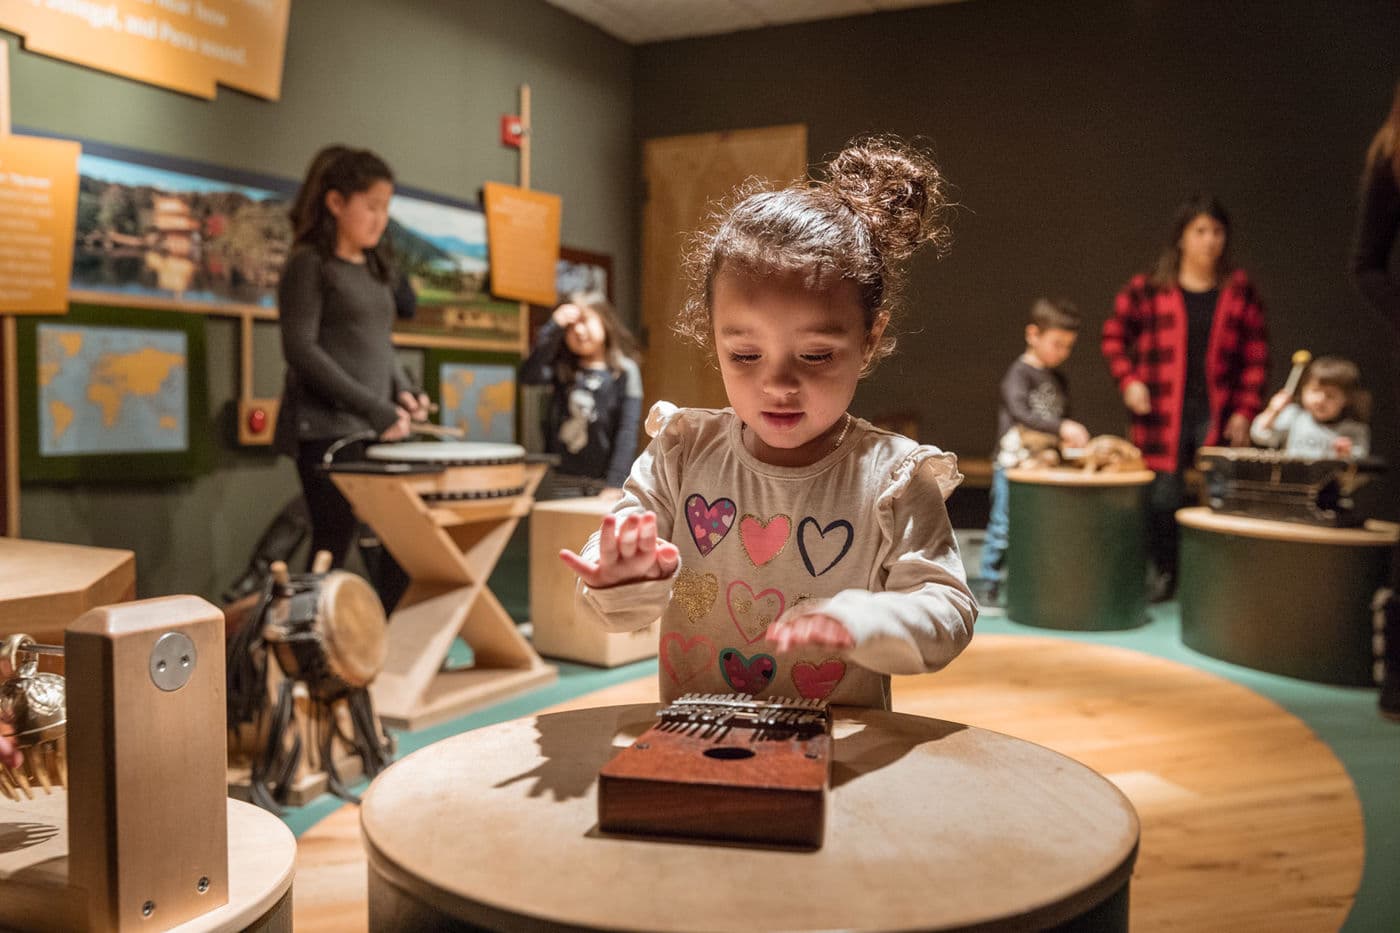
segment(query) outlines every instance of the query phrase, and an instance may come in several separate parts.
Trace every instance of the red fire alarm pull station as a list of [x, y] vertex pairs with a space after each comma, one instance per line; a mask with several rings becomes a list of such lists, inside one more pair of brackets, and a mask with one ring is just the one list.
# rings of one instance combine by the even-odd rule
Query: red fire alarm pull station
[[502, 145], [514, 148], [520, 148], [523, 135], [523, 124], [520, 116], [506, 114], [501, 116], [500, 123], [500, 135]]

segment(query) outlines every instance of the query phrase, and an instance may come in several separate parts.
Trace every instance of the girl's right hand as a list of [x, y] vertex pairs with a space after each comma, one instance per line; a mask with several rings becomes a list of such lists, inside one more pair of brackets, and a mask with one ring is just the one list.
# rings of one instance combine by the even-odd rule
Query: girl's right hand
[[1148, 415], [1151, 410], [1151, 404], [1150, 393], [1146, 385], [1140, 381], [1135, 380], [1127, 384], [1123, 390], [1123, 398], [1125, 405], [1134, 415]]
[[1292, 393], [1282, 390], [1273, 395], [1266, 409], [1276, 414], [1281, 412], [1292, 402]]
[[386, 442], [398, 441], [408, 437], [412, 430], [411, 417], [408, 411], [400, 406], [396, 406], [396, 421], [382, 432], [379, 436], [379, 440]]
[[559, 557], [591, 588], [598, 589], [625, 584], [669, 577], [679, 565], [679, 553], [675, 545], [657, 536], [655, 512], [629, 513], [619, 521], [616, 515], [609, 514], [603, 518], [600, 529], [598, 562], [594, 564], [568, 549], [561, 550]]
[[564, 304], [555, 309], [552, 315], [553, 322], [562, 329], [566, 329], [580, 319], [582, 312], [580, 308], [573, 304]]

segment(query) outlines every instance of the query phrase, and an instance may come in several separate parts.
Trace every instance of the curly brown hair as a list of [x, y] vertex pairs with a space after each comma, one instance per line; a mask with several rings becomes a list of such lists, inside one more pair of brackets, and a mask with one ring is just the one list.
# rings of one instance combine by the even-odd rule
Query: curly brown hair
[[[775, 191], [760, 181], [744, 185], [693, 238], [685, 256], [690, 291], [673, 329], [702, 348], [712, 348], [712, 302], [715, 280], [721, 271], [759, 277], [798, 275], [804, 289], [824, 293], [845, 279], [856, 283], [868, 333], [882, 315], [888, 319], [896, 310], [906, 274], [905, 263], [918, 247], [930, 242], [941, 256], [951, 241], [951, 232], [944, 219], [949, 207], [945, 179], [928, 155], [890, 136], [854, 139], [827, 164], [824, 180], [810, 177]], [[867, 367], [892, 354], [896, 340], [887, 328]]]

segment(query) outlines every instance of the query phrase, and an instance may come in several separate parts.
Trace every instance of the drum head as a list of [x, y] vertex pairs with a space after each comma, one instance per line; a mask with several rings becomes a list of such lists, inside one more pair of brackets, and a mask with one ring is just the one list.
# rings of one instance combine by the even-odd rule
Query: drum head
[[526, 454], [525, 449], [519, 445], [509, 444], [465, 442], [409, 442], [407, 443], [378, 444], [368, 447], [365, 454], [368, 459], [384, 461], [479, 465], [522, 461]]
[[323, 582], [317, 626], [324, 639], [328, 664], [333, 672], [348, 684], [355, 687], [367, 686], [383, 667], [387, 653], [387, 636], [386, 617], [379, 598], [371, 586], [359, 576], [343, 571], [332, 571]]

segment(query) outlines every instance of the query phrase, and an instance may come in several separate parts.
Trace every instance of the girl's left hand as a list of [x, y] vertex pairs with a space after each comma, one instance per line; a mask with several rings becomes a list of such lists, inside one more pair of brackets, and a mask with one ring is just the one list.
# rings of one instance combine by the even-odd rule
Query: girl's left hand
[[778, 651], [786, 651], [805, 646], [812, 646], [837, 649], [848, 649], [855, 646], [854, 639], [842, 623], [832, 617], [818, 613], [799, 615], [777, 621], [768, 628], [766, 638]]
[[1231, 415], [1224, 429], [1224, 434], [1229, 446], [1238, 447], [1250, 446], [1250, 420], [1244, 415], [1238, 413]]
[[1353, 448], [1353, 441], [1350, 437], [1340, 436], [1332, 440], [1332, 451], [1334, 455], [1341, 457], [1347, 457], [1351, 455]]

